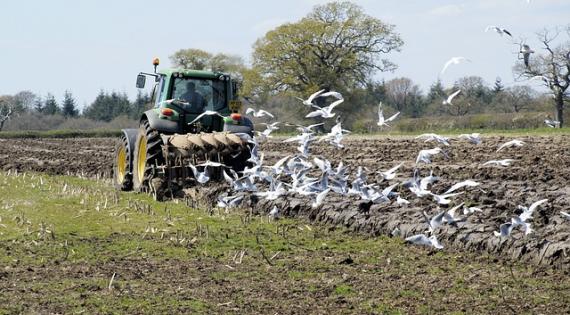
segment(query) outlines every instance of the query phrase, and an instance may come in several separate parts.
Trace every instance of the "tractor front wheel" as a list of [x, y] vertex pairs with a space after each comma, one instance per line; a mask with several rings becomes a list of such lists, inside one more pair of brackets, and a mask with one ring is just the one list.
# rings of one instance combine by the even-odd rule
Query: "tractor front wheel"
[[150, 181], [156, 174], [156, 169], [154, 166], [164, 164], [164, 159], [162, 155], [162, 140], [159, 133], [150, 127], [148, 121], [143, 120], [140, 125], [139, 132], [136, 139], [134, 152], [133, 169], [133, 189], [136, 191], [149, 192]]
[[131, 162], [132, 154], [131, 154], [127, 138], [123, 135], [118, 142], [115, 147], [115, 156], [113, 166], [113, 182], [115, 187], [120, 190], [125, 191], [130, 191], [133, 185], [132, 178]]

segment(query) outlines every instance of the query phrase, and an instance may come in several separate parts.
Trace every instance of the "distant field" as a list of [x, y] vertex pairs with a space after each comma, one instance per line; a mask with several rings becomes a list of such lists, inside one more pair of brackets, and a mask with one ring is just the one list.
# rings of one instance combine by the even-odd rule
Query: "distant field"
[[[51, 130], [49, 131], [4, 131], [0, 132], [0, 139], [35, 138], [92, 138], [119, 137], [121, 134], [121, 130]], [[430, 131], [431, 132], [447, 135], [458, 135], [464, 133], [480, 133], [486, 135], [540, 135], [563, 134], [570, 134], [570, 128], [551, 128], [545, 127], [543, 128], [511, 129], [445, 129]], [[364, 133], [354, 132], [353, 135], [361, 135], [380, 136], [387, 135], [391, 136], [402, 135], [418, 135], [424, 133], [423, 131], [410, 132], [387, 129], [388, 130], [380, 130], [368, 133]], [[296, 134], [298, 132], [284, 132], [277, 130], [272, 134], [283, 136]], [[264, 126], [257, 126], [258, 131], [264, 129]]]
[[570, 278], [565, 270], [506, 263], [497, 257], [450, 251], [437, 252], [406, 245], [399, 239], [364, 237], [328, 226], [312, 225], [302, 219], [270, 221], [264, 216], [250, 216], [247, 210], [204, 209], [187, 207], [183, 202], [156, 203], [145, 195], [115, 192], [106, 182], [69, 177], [1, 172], [0, 177], [0, 262], [0, 313], [172, 313], [238, 313], [242, 314], [277, 313], [374, 313], [378, 314], [437, 313], [471, 314], [476, 313], [529, 313], [562, 314], [570, 312]]

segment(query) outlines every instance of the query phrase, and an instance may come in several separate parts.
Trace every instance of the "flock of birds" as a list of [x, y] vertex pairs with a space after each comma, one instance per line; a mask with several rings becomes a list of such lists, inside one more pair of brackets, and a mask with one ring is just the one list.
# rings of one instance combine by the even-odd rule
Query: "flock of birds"
[[[294, 125], [300, 133], [282, 141], [297, 144], [297, 153], [283, 157], [272, 165], [265, 165], [264, 160], [264, 153], [260, 151], [260, 144], [268, 139], [281, 122], [264, 123], [268, 127], [263, 131], [257, 131], [254, 137], [244, 134], [238, 135], [250, 144], [250, 166], [246, 167], [240, 174], [220, 163], [211, 161], [198, 165], [202, 171], [191, 165], [197, 182], [203, 185], [210, 180], [208, 167], [223, 167], [223, 177], [231, 188], [230, 193], [219, 196], [217, 206], [223, 208], [239, 207], [246, 194], [252, 194], [267, 200], [276, 200], [292, 193], [312, 198], [311, 207], [320, 207], [330, 194], [337, 194], [343, 196], [355, 196], [375, 204], [388, 203], [395, 203], [401, 207], [412, 203], [402, 196], [401, 189], [408, 189], [411, 197], [432, 199], [437, 209], [457, 203], [456, 199], [465, 193], [465, 189], [479, 189], [480, 183], [472, 180], [467, 180], [456, 183], [440, 194], [431, 190], [431, 185], [440, 179], [431, 172], [428, 176], [420, 176], [419, 164], [431, 164], [433, 159], [440, 155], [448, 158], [447, 151], [442, 149], [451, 145], [449, 138], [431, 133], [415, 137], [426, 142], [434, 142], [438, 144], [435, 148], [422, 150], [417, 155], [412, 178], [405, 181], [397, 181], [397, 172], [405, 163], [401, 163], [385, 171], [377, 171], [379, 181], [369, 182], [364, 168], [359, 166], [351, 179], [349, 168], [340, 161], [334, 168], [332, 162], [323, 157], [311, 156], [310, 148], [313, 143], [325, 142], [336, 148], [343, 148], [343, 137], [351, 132], [342, 128], [341, 122], [338, 118], [330, 132], [322, 135], [317, 135], [314, 129], [322, 123], [307, 126]], [[467, 206], [465, 201], [446, 211], [441, 209], [431, 218], [424, 210], [423, 215], [426, 226], [426, 232], [406, 238], [406, 242], [444, 248], [437, 238], [438, 229], [445, 224], [455, 226], [466, 220], [468, 216], [483, 211], [480, 207]], [[327, 119], [335, 117], [334, 108], [345, 100], [340, 93], [320, 90], [301, 102], [312, 110], [306, 117], [310, 118], [319, 116]], [[544, 199], [534, 203], [528, 207], [518, 206], [523, 212], [500, 226], [494, 234], [500, 237], [509, 237], [516, 227], [521, 226], [527, 235], [532, 232], [530, 220], [534, 211], [548, 201]], [[458, 135], [458, 139], [467, 141], [475, 145], [483, 143], [479, 133]], [[509, 166], [515, 159], [489, 160], [481, 165], [502, 167]], [[512, 147], [520, 147], [526, 144], [520, 140], [511, 140], [497, 147], [497, 153]], [[377, 126], [386, 126], [397, 117], [399, 112], [385, 120], [380, 104]], [[264, 110], [255, 110], [250, 108], [246, 112], [254, 117], [274, 118], [272, 114]], [[335, 99], [330, 105], [319, 107], [312, 102], [321, 97]], [[268, 212], [271, 219], [278, 219], [282, 213], [276, 206]], [[561, 211], [561, 215], [570, 219], [569, 214]], [[400, 233], [395, 230], [393, 234]]]
[[[530, 69], [530, 60], [531, 54], [536, 53], [528, 44], [524, 43], [519, 43], [519, 59], [522, 54], [522, 59], [526, 68]], [[444, 65], [439, 75], [443, 75], [448, 68], [452, 65], [457, 65], [461, 63], [467, 62], [471, 62], [471, 60], [465, 57], [461, 56], [457, 56], [449, 59]], [[512, 33], [508, 30], [500, 26], [493, 25], [489, 25], [485, 28], [485, 32], [493, 31], [501, 36], [507, 35], [512, 38], [513, 37]], [[453, 105], [452, 103], [453, 99], [461, 93], [461, 89], [459, 89], [449, 95], [442, 103], [444, 105]], [[549, 119], [545, 119], [544, 122], [548, 127], [555, 128], [560, 128], [560, 122], [555, 120]], [[544, 76], [540, 75], [532, 78], [529, 80], [541, 80], [548, 84], [548, 78]]]

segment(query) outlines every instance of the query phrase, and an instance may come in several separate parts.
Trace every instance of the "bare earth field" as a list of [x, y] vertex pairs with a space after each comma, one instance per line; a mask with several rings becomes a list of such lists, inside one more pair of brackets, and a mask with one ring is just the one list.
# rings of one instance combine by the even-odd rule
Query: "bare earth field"
[[[565, 135], [516, 137], [526, 142], [526, 146], [495, 152], [499, 145], [513, 138], [500, 136], [484, 137], [480, 146], [456, 140], [446, 149], [450, 158], [436, 157], [431, 165], [419, 165], [423, 177], [431, 171], [441, 179], [431, 189], [440, 194], [459, 181], [471, 179], [481, 183], [479, 187], [465, 190], [455, 201], [482, 208], [484, 212], [471, 215], [458, 228], [447, 226], [437, 235], [445, 248], [440, 252], [403, 244], [398, 238], [387, 238], [397, 227], [401, 238], [427, 230], [420, 211], [433, 215], [438, 211], [431, 199], [414, 197], [404, 186], [396, 189], [412, 204], [402, 207], [395, 203], [373, 204], [352, 196], [340, 196], [332, 193], [321, 207], [313, 209], [309, 198], [291, 194], [274, 201], [247, 198], [242, 205], [244, 212], [231, 219], [246, 225], [235, 231], [213, 226], [204, 244], [181, 247], [184, 254], [171, 255], [164, 239], [157, 236], [146, 238], [125, 253], [115, 247], [139, 238], [147, 223], [142, 223], [138, 232], [112, 233], [102, 238], [85, 238], [82, 234], [70, 234], [77, 244], [87, 240], [98, 258], [93, 261], [70, 261], [27, 244], [22, 252], [31, 257], [48, 257], [45, 263], [13, 261], [22, 244], [19, 240], [1, 243], [0, 255], [6, 255], [0, 273], [0, 287], [9, 288], [0, 298], [1, 305], [21, 295], [20, 304], [7, 312], [69, 313], [73, 311], [146, 313], [161, 310], [165, 312], [260, 313], [442, 313], [527, 313], [560, 314], [569, 312], [570, 222], [559, 214], [570, 209], [570, 143]], [[52, 175], [78, 175], [95, 178], [110, 176], [114, 138], [88, 139], [0, 139], [0, 169], [41, 172]], [[312, 145], [311, 155], [329, 159], [335, 165], [342, 160], [353, 175], [359, 165], [367, 168], [368, 182], [375, 182], [377, 170], [386, 170], [401, 162], [405, 164], [398, 172], [398, 181], [411, 178], [418, 150], [436, 147], [410, 137], [346, 138], [344, 150], [321, 144]], [[550, 200], [535, 212], [532, 221], [534, 232], [526, 236], [518, 229], [508, 239], [494, 236], [500, 225], [519, 213], [516, 205], [527, 205], [544, 198]], [[299, 217], [301, 221], [286, 222], [260, 229], [243, 223], [249, 212], [262, 219], [275, 204], [289, 217]], [[267, 166], [295, 151], [295, 145], [273, 140], [262, 145]], [[210, 211], [217, 195], [227, 189], [223, 183], [210, 183], [187, 192], [201, 196], [203, 211]], [[480, 166], [487, 160], [511, 158], [516, 161], [509, 167]], [[52, 302], [37, 303], [34, 299], [54, 290], [66, 293]], [[180, 214], [188, 228], [200, 240], [204, 233], [191, 219]], [[274, 249], [263, 243], [281, 234], [286, 244]], [[247, 248], [243, 263], [236, 264], [237, 248]], [[109, 289], [109, 277], [114, 273], [120, 274], [114, 290]], [[224, 243], [241, 236], [246, 244]], [[60, 193], [64, 184], [60, 182], [52, 188]], [[149, 295], [154, 296], [145, 307], [139, 300], [149, 300]], [[137, 194], [127, 194], [133, 198], [143, 198]], [[110, 199], [112, 188], [105, 188]], [[302, 222], [313, 222], [312, 229]]]
[[[486, 137], [481, 145], [475, 145], [462, 141], [456, 141], [446, 148], [450, 159], [438, 157], [430, 165], [420, 164], [421, 176], [427, 176], [431, 170], [441, 180], [433, 186], [432, 192], [442, 193], [455, 183], [467, 179], [471, 179], [481, 183], [480, 189], [470, 189], [456, 200], [484, 209], [458, 228], [449, 227], [440, 241], [446, 246], [498, 253], [503, 256], [538, 264], [561, 265], [568, 266], [570, 261], [570, 224], [559, 213], [570, 209], [570, 142], [565, 135], [517, 137], [528, 144], [519, 148], [508, 148], [496, 153], [496, 147], [512, 138], [498, 136]], [[408, 206], [399, 207], [396, 203], [375, 205], [360, 200], [356, 197], [336, 196], [332, 193], [323, 206], [317, 209], [312, 209], [308, 198], [291, 195], [269, 202], [252, 198], [247, 205], [256, 212], [265, 213], [276, 204], [287, 216], [304, 216], [312, 220], [343, 226], [356, 231], [374, 235], [388, 235], [397, 227], [403, 236], [422, 232], [426, 229], [420, 210], [426, 210], [431, 216], [437, 212], [433, 202], [428, 198], [421, 199], [413, 197], [407, 189], [401, 187], [397, 190], [412, 203]], [[22, 139], [0, 140], [0, 168], [44, 172], [48, 174], [65, 174], [106, 177], [110, 174], [114, 139], [106, 138], [85, 139]], [[344, 150], [322, 144], [312, 146], [311, 154], [329, 159], [335, 166], [340, 160], [350, 167], [353, 174], [358, 166], [364, 166], [368, 171], [369, 182], [374, 182], [377, 170], [386, 170], [401, 162], [405, 163], [398, 173], [401, 180], [411, 178], [418, 150], [432, 148], [437, 145], [406, 137], [360, 137], [347, 139]], [[525, 237], [516, 231], [510, 239], [497, 238], [492, 233], [517, 213], [517, 205], [527, 206], [535, 201], [546, 198], [550, 201], [535, 213], [533, 223], [534, 234]], [[296, 153], [295, 145], [275, 140], [263, 144], [262, 150], [265, 154], [265, 164], [270, 165], [286, 155]], [[199, 194], [214, 203], [224, 184], [211, 184], [199, 189]], [[506, 167], [481, 166], [487, 160], [513, 158], [513, 165]]]

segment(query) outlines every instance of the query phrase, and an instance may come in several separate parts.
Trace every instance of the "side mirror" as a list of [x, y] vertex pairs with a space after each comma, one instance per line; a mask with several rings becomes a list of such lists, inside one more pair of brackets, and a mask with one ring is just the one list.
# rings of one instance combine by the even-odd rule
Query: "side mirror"
[[136, 87], [140, 89], [141, 89], [145, 87], [146, 77], [145, 75], [141, 74], [140, 73], [137, 77], [136, 83]]

